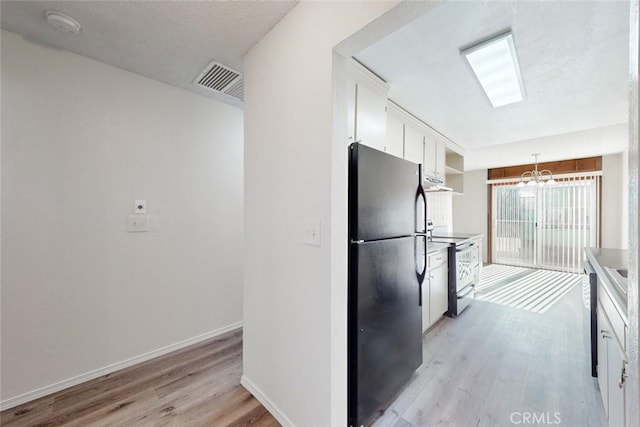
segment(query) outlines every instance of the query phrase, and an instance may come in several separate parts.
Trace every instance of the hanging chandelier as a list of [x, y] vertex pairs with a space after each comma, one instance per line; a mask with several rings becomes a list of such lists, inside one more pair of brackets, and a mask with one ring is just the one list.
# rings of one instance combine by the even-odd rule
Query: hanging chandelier
[[535, 153], [531, 155], [533, 155], [535, 159], [535, 166], [534, 170], [525, 172], [520, 176], [520, 182], [516, 185], [521, 187], [526, 185], [529, 186], [535, 186], [536, 184], [540, 186], [547, 185], [552, 185], [557, 184], [553, 177], [553, 175], [550, 171], [546, 169], [542, 170], [538, 170], [538, 157], [541, 153]]

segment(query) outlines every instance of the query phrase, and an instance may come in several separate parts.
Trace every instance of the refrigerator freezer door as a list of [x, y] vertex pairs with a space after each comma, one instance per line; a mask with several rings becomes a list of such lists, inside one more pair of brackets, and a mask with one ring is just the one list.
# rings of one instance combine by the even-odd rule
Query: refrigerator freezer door
[[[417, 164], [395, 157], [363, 145], [355, 143], [350, 146], [349, 184], [350, 216], [350, 238], [354, 241], [369, 241], [410, 235], [416, 232], [416, 200], [419, 181], [418, 172], [419, 168]], [[421, 226], [418, 231], [423, 231]]]
[[367, 423], [375, 413], [387, 403], [409, 379], [422, 362], [422, 309], [419, 303], [419, 286], [414, 259], [414, 236], [372, 242], [350, 244], [351, 258], [354, 262], [350, 270], [349, 301], [349, 425], [359, 426]]

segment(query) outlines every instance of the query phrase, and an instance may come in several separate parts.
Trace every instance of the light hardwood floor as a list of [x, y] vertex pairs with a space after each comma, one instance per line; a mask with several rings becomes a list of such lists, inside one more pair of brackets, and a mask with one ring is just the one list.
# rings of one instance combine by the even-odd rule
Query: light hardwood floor
[[[606, 425], [595, 379], [590, 378], [586, 315], [581, 290], [578, 285], [543, 314], [477, 300], [457, 319], [444, 319], [423, 337], [424, 362], [405, 389], [375, 422], [375, 427], [436, 426], [469, 427], [508, 426], [519, 420], [517, 413], [548, 414], [551, 422], [558, 411], [562, 426], [598, 427]], [[242, 332], [238, 331], [218, 338], [77, 386], [1, 413], [1, 426], [230, 426], [278, 426], [277, 422], [240, 384]]]
[[0, 412], [0, 423], [3, 427], [34, 426], [235, 426], [280, 426], [277, 422], [256, 399], [239, 384], [242, 368], [242, 331], [235, 331], [193, 346], [67, 389], [37, 400]]
[[424, 361], [408, 385], [374, 423], [376, 427], [436, 426], [471, 427], [524, 425], [520, 413], [528, 412], [539, 417], [544, 416], [547, 424], [553, 424], [557, 412], [562, 426], [602, 427], [606, 425], [596, 380], [590, 376], [587, 311], [583, 305], [582, 286], [578, 285], [545, 312], [538, 313], [477, 300], [456, 319], [444, 319], [425, 335], [423, 341]]

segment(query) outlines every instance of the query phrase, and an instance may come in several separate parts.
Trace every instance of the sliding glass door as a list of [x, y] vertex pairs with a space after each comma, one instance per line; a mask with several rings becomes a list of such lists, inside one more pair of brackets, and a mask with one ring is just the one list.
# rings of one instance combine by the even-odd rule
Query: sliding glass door
[[502, 185], [493, 185], [493, 216], [494, 220], [493, 233], [493, 263], [523, 266], [534, 266], [536, 262], [536, 235], [535, 231], [536, 217], [536, 187], [518, 187], [515, 183]]
[[592, 173], [556, 178], [557, 183], [552, 186], [527, 185], [518, 187], [517, 181], [493, 184], [492, 205], [492, 223], [493, 263], [575, 272], [580, 272], [583, 257], [582, 248], [589, 246], [597, 246], [598, 226], [598, 202], [599, 176]]

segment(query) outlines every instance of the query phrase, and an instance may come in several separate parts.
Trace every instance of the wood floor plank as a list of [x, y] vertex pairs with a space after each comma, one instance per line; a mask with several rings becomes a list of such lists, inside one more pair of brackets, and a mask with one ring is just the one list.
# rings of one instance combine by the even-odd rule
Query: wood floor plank
[[[514, 425], [510, 417], [526, 412], [542, 415], [553, 421], [556, 411], [562, 419], [562, 425], [579, 426], [602, 426], [606, 423], [596, 384], [590, 376], [588, 330], [588, 312], [582, 304], [581, 288], [576, 286], [542, 313], [535, 312], [478, 300], [457, 318], [443, 321], [425, 335], [423, 342], [423, 363], [405, 389], [389, 404], [384, 413], [374, 423], [375, 427], [441, 426], [474, 427]], [[513, 285], [507, 281], [491, 287], [489, 291], [494, 292], [502, 285]], [[518, 275], [514, 280], [523, 280], [523, 286], [527, 286], [526, 280]]]
[[[560, 414], [562, 425], [598, 426], [606, 425], [596, 383], [590, 376], [587, 310], [583, 307], [580, 287], [575, 287], [542, 313], [538, 313], [478, 300], [456, 319], [445, 318], [425, 335], [423, 341], [423, 363], [406, 386], [375, 421], [375, 427], [449, 426], [458, 427], [510, 426], [512, 414], [522, 412]], [[280, 425], [239, 383], [242, 370], [242, 332], [233, 332], [217, 338], [71, 388], [0, 413], [0, 423], [6, 427], [61, 426], [169, 426], [201, 426], [268, 427]], [[489, 289], [494, 293], [501, 282]]]
[[242, 372], [242, 331], [235, 331], [221, 336], [84, 383], [0, 413], [0, 425], [10, 427], [61, 426], [72, 427], [89, 426], [93, 427], [122, 426], [180, 426], [254, 426], [271, 427], [280, 425], [273, 416], [244, 388], [239, 383]]

